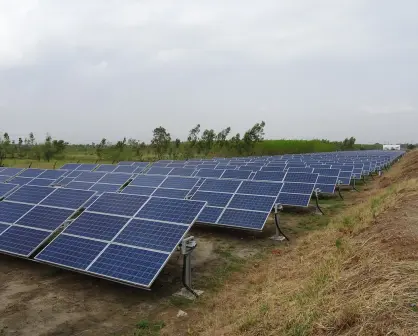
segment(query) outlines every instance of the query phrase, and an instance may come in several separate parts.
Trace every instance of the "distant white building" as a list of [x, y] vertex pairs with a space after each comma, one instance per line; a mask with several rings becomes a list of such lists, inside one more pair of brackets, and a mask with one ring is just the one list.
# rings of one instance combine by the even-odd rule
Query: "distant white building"
[[399, 145], [383, 145], [383, 150], [401, 150], [401, 146]]

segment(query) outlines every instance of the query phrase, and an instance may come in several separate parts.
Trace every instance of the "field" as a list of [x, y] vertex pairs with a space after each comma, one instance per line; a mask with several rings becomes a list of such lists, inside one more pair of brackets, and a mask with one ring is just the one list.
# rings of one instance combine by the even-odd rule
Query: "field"
[[[359, 186], [359, 193], [348, 190], [344, 192], [344, 200], [333, 198], [320, 200], [326, 215], [320, 216], [311, 211], [286, 212], [281, 215], [282, 228], [291, 241], [278, 243], [267, 238], [275, 233], [272, 217], [261, 235], [203, 227], [194, 227], [191, 233], [197, 238], [198, 246], [193, 255], [193, 286], [205, 292], [196, 302], [178, 298], [171, 295], [181, 288], [181, 254], [176, 254], [154, 284], [152, 292], [147, 292], [21, 259], [0, 255], [0, 335], [221, 335], [414, 335], [418, 329], [418, 256], [418, 152], [414, 151], [409, 153], [388, 172], [381, 177]], [[177, 317], [179, 310], [186, 311], [187, 317]], [[14, 165], [25, 165], [27, 162], [7, 162]]]

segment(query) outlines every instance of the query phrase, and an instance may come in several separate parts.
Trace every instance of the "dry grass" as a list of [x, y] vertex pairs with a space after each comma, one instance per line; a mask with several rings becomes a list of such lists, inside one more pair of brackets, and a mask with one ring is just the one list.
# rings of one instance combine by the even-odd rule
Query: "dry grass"
[[[418, 313], [412, 305], [418, 303], [418, 229], [413, 216], [407, 220], [400, 220], [404, 207], [410, 204], [410, 209], [417, 216], [418, 179], [401, 179], [404, 166], [412, 163], [408, 160], [386, 177], [399, 181], [389, 188], [373, 191], [373, 196], [339, 215], [323, 230], [310, 233], [299, 241], [282, 255], [270, 254], [261, 263], [234, 275], [219, 294], [212, 298], [208, 299], [191, 311], [186, 333], [204, 335], [284, 335], [290, 336], [323, 335], [418, 335]], [[186, 332], [178, 324], [166, 326], [165, 334], [182, 335]], [[413, 159], [418, 158], [414, 153]]]

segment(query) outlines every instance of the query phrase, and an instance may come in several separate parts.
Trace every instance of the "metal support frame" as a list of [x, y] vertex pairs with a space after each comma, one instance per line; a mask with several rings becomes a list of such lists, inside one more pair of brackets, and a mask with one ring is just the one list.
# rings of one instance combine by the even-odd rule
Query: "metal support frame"
[[192, 271], [191, 266], [191, 255], [192, 251], [196, 248], [197, 244], [193, 236], [191, 236], [183, 239], [180, 245], [181, 254], [183, 255], [183, 264], [182, 281], [184, 288], [192, 294], [197, 298], [200, 297], [198, 293], [192, 289], [192, 279], [191, 275]]
[[337, 184], [337, 190], [339, 195], [342, 200], [344, 200], [344, 199], [341, 193], [341, 187], [340, 189], [341, 183], [341, 181], [338, 181]]
[[323, 216], [324, 214], [324, 212], [322, 210], [319, 205], [319, 197], [320, 189], [318, 188], [317, 187], [314, 191], [315, 196], [316, 206], [319, 211]]
[[358, 192], [360, 191], [356, 188], [356, 182], [355, 184], [356, 179], [354, 178], [351, 180], [353, 181], [352, 184], [352, 189]]
[[285, 240], [289, 241], [289, 238], [284, 234], [280, 228], [279, 223], [280, 223], [279, 212], [283, 210], [283, 206], [280, 204], [275, 204], [274, 209], [275, 230], [275, 235], [269, 238], [276, 241], [281, 241]]

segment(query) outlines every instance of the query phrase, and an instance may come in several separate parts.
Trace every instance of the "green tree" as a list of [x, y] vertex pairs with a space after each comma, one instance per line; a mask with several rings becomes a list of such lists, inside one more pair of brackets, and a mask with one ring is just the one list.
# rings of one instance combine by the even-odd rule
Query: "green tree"
[[215, 141], [216, 135], [214, 130], [212, 128], [211, 130], [206, 129], [203, 133], [201, 138], [199, 142], [199, 146], [204, 152], [206, 156], [209, 152], [210, 152], [213, 147]]
[[104, 138], [103, 137], [100, 143], [96, 145], [96, 154], [98, 159], [101, 160], [102, 160], [103, 156], [103, 153], [105, 148], [107, 144], [107, 140]]
[[223, 148], [227, 143], [227, 138], [231, 130], [231, 127], [228, 127], [224, 129], [217, 134], [215, 139], [216, 143], [219, 148]]
[[36, 143], [35, 138], [33, 132], [30, 132], [29, 135], [29, 144], [32, 148]]
[[153, 137], [151, 141], [151, 143], [154, 148], [158, 158], [160, 159], [163, 157], [164, 153], [166, 153], [170, 146], [171, 138], [170, 134], [168, 133], [164, 127], [161, 126], [156, 128], [153, 131]]
[[265, 123], [263, 120], [261, 123], [257, 123], [250, 129], [245, 133], [242, 140], [243, 140], [243, 145], [245, 150], [248, 155], [252, 154], [254, 149], [255, 145], [260, 142], [264, 139], [264, 131]]
[[48, 134], [47, 135], [45, 141], [41, 148], [42, 148], [42, 151], [44, 159], [49, 162], [53, 157], [54, 155], [54, 149], [52, 141], [52, 137]]

